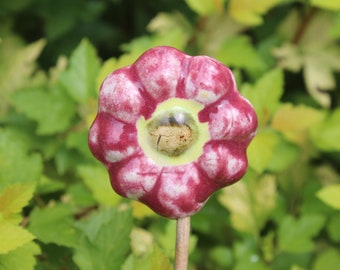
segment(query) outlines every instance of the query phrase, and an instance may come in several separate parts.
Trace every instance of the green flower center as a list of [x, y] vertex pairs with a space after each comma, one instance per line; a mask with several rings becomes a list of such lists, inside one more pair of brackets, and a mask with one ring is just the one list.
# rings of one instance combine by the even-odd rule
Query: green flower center
[[138, 139], [139, 143], [146, 155], [159, 165], [178, 165], [192, 162], [198, 158], [202, 153], [205, 142], [209, 140], [208, 124], [199, 122], [197, 114], [203, 107], [203, 105], [194, 101], [175, 98], [172, 98], [158, 105], [150, 119], [146, 120], [142, 117], [137, 121]]

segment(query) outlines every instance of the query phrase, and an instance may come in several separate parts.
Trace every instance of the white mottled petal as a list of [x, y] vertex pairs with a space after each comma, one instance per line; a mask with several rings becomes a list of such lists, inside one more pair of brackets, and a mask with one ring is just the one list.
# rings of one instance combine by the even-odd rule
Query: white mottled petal
[[151, 163], [148, 159], [141, 157], [137, 157], [128, 162], [119, 172], [118, 176], [120, 183], [121, 189], [131, 198], [137, 199], [142, 196], [149, 192], [154, 186], [157, 180], [159, 172], [159, 168]]
[[112, 115], [117, 119], [127, 123], [135, 123], [140, 116], [141, 111], [145, 103], [139, 91], [139, 87], [138, 83], [134, 82], [130, 76], [127, 68], [125, 68], [113, 73], [107, 77], [103, 84], [101, 88], [100, 95], [100, 103], [99, 110], [102, 112], [106, 112]]
[[109, 162], [117, 162], [121, 160], [125, 157], [125, 154], [123, 152], [119, 151], [115, 151], [111, 150], [113, 151], [107, 151], [106, 156], [105, 154], [105, 159]]

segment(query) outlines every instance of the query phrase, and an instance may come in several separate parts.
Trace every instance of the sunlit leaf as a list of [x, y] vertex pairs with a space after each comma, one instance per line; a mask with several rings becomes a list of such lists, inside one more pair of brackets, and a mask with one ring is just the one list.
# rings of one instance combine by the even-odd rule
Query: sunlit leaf
[[31, 198], [32, 198], [35, 187], [35, 182], [29, 182], [27, 183], [20, 183], [8, 186], [0, 195], [0, 212], [1, 218], [7, 221], [11, 221], [13, 219], [13, 223], [16, 224], [19, 222], [17, 214], [19, 214], [24, 206], [26, 206]]
[[326, 204], [336, 209], [340, 210], [340, 195], [339, 197], [340, 191], [340, 184], [335, 184], [333, 185], [329, 185], [321, 189], [317, 194], [318, 198], [324, 202]]
[[133, 210], [132, 214], [134, 218], [138, 219], [142, 219], [148, 217], [156, 216], [156, 213], [149, 208], [149, 207], [142, 203], [138, 201], [134, 200], [132, 200], [130, 204], [131, 204]]
[[34, 242], [30, 242], [18, 248], [14, 250], [13, 250], [7, 254], [0, 254], [0, 270], [18, 269], [23, 270], [33, 270], [37, 268], [35, 268], [36, 262], [36, 256], [40, 253], [40, 249], [38, 245]]
[[151, 265], [150, 270], [156, 270], [160, 269], [169, 270], [173, 269], [173, 267], [168, 258], [160, 248], [156, 245], [155, 244], [152, 255], [150, 256], [151, 260]]
[[222, 205], [226, 207], [231, 213], [231, 219], [232, 225], [236, 230], [252, 234], [256, 236], [264, 225], [268, 217], [275, 207], [276, 203], [276, 191], [275, 178], [270, 175], [266, 175], [259, 179], [253, 179], [248, 175], [245, 179], [231, 186], [224, 188], [218, 197], [218, 199]]
[[312, 239], [314, 236], [318, 234], [325, 222], [325, 217], [321, 215], [304, 215], [298, 219], [288, 216], [281, 222], [280, 227], [278, 233], [278, 238], [280, 249], [287, 252], [298, 253], [308, 252], [313, 249], [315, 245]]
[[249, 166], [257, 172], [261, 173], [268, 167], [271, 162], [273, 158], [277, 153], [275, 151], [281, 140], [277, 133], [273, 131], [269, 130], [262, 130], [264, 131], [259, 131], [255, 137], [252, 141], [247, 150], [247, 154], [249, 163]]
[[281, 46], [273, 49], [273, 55], [277, 58], [277, 62], [279, 67], [284, 68], [293, 72], [297, 72], [300, 71], [303, 65], [303, 56], [299, 50], [298, 46], [288, 43], [286, 43]]
[[320, 8], [323, 8], [333, 10], [340, 10], [340, 2], [335, 0], [312, 0], [310, 1], [311, 5], [316, 6]]
[[340, 151], [340, 124], [339, 126], [340, 120], [340, 108], [338, 108], [325, 118], [324, 121], [314, 125], [311, 129], [311, 138], [314, 144], [319, 148], [326, 151]]
[[41, 52], [46, 43], [44, 40], [40, 40], [26, 46], [25, 46], [16, 38], [9, 36], [8, 37], [1, 39], [0, 48], [0, 78], [6, 78], [4, 79], [0, 79], [0, 115], [6, 108], [8, 104], [6, 103], [8, 96], [16, 90], [28, 83], [29, 78], [37, 67], [35, 61]]
[[134, 254], [138, 256], [142, 256], [149, 253], [152, 249], [154, 244], [154, 240], [152, 234], [149, 232], [140, 228], [133, 228], [131, 232], [131, 237], [130, 235], [131, 241], [131, 248]]
[[263, 21], [262, 16], [270, 9], [282, 1], [280, 0], [261, 0], [257, 1], [247, 0], [231, 0], [229, 4], [229, 14], [236, 20], [247, 25], [251, 25], [252, 26], [261, 24]]
[[0, 222], [0, 254], [6, 254], [11, 251], [28, 243], [34, 239], [35, 237], [29, 232], [20, 226], [19, 225], [15, 225], [9, 222], [1, 221]]
[[224, 4], [225, 0], [217, 0], [213, 1], [209, 0], [188, 0], [184, 1], [189, 5], [189, 7], [200, 15], [207, 15], [221, 12], [223, 9]]
[[333, 67], [328, 63], [327, 59], [315, 55], [305, 56], [304, 64], [304, 70], [303, 70], [307, 88], [312, 96], [321, 104], [325, 107], [329, 107], [331, 101], [329, 93], [325, 91], [334, 90], [336, 86], [336, 82], [333, 73]]
[[272, 121], [272, 127], [276, 130], [280, 131], [289, 140], [295, 143], [300, 144], [305, 143], [308, 138], [308, 130], [315, 125], [319, 124], [323, 119], [325, 115], [323, 111], [319, 110], [309, 107], [303, 105], [295, 106], [286, 103], [286, 104], [281, 105], [277, 111], [274, 115]]

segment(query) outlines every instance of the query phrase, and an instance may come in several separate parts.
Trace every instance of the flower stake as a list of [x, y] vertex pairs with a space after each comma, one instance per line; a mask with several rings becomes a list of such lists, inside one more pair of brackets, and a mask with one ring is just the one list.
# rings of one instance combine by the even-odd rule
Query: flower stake
[[200, 210], [212, 193], [239, 180], [246, 173], [247, 165], [246, 149], [255, 134], [257, 126], [257, 117], [251, 104], [238, 93], [232, 73], [226, 66], [207, 56], [189, 56], [173, 48], [162, 46], [149, 49], [131, 65], [112, 72], [101, 85], [98, 113], [89, 131], [89, 146], [94, 156], [107, 167], [113, 189], [122, 196], [137, 200], [147, 205], [161, 216], [177, 220], [177, 231], [175, 269], [180, 270], [187, 268], [188, 241], [190, 232], [190, 216]]

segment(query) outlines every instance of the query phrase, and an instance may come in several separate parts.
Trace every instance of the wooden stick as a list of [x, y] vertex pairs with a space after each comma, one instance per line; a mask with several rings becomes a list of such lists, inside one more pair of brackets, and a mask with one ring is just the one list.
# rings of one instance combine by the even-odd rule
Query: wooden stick
[[187, 270], [188, 264], [189, 239], [190, 235], [190, 216], [186, 217], [185, 217], [177, 219], [176, 234], [176, 241], [175, 266], [174, 270]]

